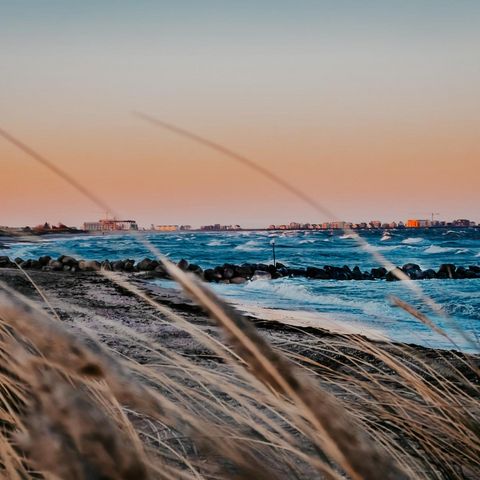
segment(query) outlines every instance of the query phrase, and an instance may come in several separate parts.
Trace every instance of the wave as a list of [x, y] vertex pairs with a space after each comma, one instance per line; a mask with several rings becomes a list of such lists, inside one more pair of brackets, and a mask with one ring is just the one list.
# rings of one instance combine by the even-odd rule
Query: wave
[[464, 248], [466, 249], [460, 249], [455, 252], [455, 255], [467, 253], [470, 251], [468, 248]]
[[226, 244], [220, 240], [212, 240], [205, 245], [210, 246], [222, 246]]
[[311, 239], [307, 239], [305, 240], [301, 240], [300, 239], [299, 244], [311, 244], [315, 242], [315, 240]]
[[351, 234], [344, 234], [339, 237], [341, 239], [354, 239], [358, 237], [359, 235], [355, 233]]
[[250, 282], [244, 285], [245, 290], [253, 292], [258, 292], [262, 294], [267, 294], [273, 298], [280, 298], [288, 300], [298, 301], [312, 303], [316, 303], [318, 300], [318, 296], [310, 292], [306, 287], [302, 285], [287, 283], [259, 282]]
[[420, 243], [424, 241], [424, 238], [420, 237], [409, 237], [400, 242], [403, 244], [415, 244]]
[[240, 251], [250, 252], [255, 251], [259, 251], [261, 245], [258, 241], [254, 240], [250, 240], [245, 243], [239, 245], [233, 248], [235, 249], [233, 250]]
[[424, 253], [431, 254], [436, 254], [448, 252], [455, 250], [455, 248], [453, 247], [443, 247], [434, 245], [430, 245], [429, 247], [424, 250]]
[[387, 246], [385, 245], [379, 246], [371, 245], [368, 245], [360, 247], [361, 248], [368, 252], [377, 251], [390, 251], [395, 250], [401, 247], [400, 245], [391, 245]]

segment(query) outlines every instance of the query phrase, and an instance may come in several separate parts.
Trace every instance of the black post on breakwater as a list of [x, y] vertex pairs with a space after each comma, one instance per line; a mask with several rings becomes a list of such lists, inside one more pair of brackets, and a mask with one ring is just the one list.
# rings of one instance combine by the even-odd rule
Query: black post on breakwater
[[276, 268], [276, 256], [275, 245], [275, 241], [274, 238], [271, 242], [273, 255], [273, 263]]

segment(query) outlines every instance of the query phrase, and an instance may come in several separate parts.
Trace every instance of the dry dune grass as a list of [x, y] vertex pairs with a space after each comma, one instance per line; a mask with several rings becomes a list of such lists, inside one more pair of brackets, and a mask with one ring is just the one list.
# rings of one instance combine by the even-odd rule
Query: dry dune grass
[[[224, 343], [199, 331], [128, 283], [106, 272], [109, 277], [168, 315], [170, 320], [223, 360], [205, 366], [127, 328], [112, 324], [108, 319], [96, 317], [98, 324], [121, 341], [139, 344], [147, 353], [149, 361], [143, 365], [102, 347], [94, 338], [67, 329], [53, 314], [46, 313], [40, 306], [3, 285], [8, 295], [0, 298], [2, 374], [0, 459], [4, 475], [9, 478], [126, 478], [344, 478], [382, 479], [419, 478], [477, 478], [480, 472], [477, 373], [469, 362], [451, 364], [447, 372], [439, 372], [413, 350], [391, 344], [388, 349], [357, 336], [348, 336], [348, 351], [333, 342], [306, 339], [305, 345], [285, 345], [282, 350], [272, 347], [247, 320], [174, 265], [167, 265], [172, 274], [203, 307], [225, 332]], [[300, 354], [297, 347], [321, 354], [320, 360]], [[332, 358], [344, 368], [334, 368], [321, 358]]]

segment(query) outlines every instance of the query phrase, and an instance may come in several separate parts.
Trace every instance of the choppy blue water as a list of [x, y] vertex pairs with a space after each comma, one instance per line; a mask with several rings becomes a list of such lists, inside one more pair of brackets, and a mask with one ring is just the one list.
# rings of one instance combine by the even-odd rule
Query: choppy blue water
[[[449, 318], [445, 319], [433, 314], [402, 282], [366, 281], [319, 281], [296, 278], [252, 282], [242, 285], [215, 285], [216, 290], [233, 301], [270, 308], [290, 310], [305, 310], [326, 314], [338, 321], [379, 330], [391, 339], [440, 348], [453, 348], [452, 344], [389, 302], [388, 295], [394, 294], [410, 302], [426, 313], [445, 329], [461, 350], [478, 351], [478, 337], [480, 333], [480, 279], [468, 280], [427, 280], [416, 282], [424, 291], [443, 307]], [[269, 264], [272, 260], [271, 240], [275, 240], [277, 260], [290, 266], [358, 265], [363, 269], [380, 266], [370, 253], [359, 247], [355, 240], [341, 233], [319, 232], [292, 232], [240, 232], [212, 233], [189, 232], [179, 233], [145, 233], [145, 237], [158, 249], [175, 261], [184, 258], [205, 268], [225, 263], [261, 262]], [[480, 229], [454, 230], [436, 229], [432, 230], [399, 230], [390, 232], [390, 237], [377, 231], [361, 232], [373, 248], [395, 264], [400, 265], [410, 262], [418, 263], [422, 268], [436, 268], [442, 263], [453, 263], [466, 266], [480, 264]], [[135, 236], [117, 235], [46, 238], [35, 244], [14, 244], [3, 254], [26, 259], [46, 255], [74, 254], [81, 259], [114, 259], [127, 258], [140, 259], [151, 255]]]

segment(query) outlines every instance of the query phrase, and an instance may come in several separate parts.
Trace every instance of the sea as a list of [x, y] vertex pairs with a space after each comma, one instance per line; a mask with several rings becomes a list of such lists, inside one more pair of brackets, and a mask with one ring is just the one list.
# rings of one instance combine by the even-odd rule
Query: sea
[[[183, 258], [205, 269], [226, 263], [273, 263], [273, 241], [277, 261], [291, 267], [357, 265], [363, 270], [381, 266], [372, 253], [377, 252], [394, 264], [400, 266], [409, 263], [417, 263], [422, 269], [431, 268], [437, 269], [443, 262], [466, 266], [480, 264], [480, 228], [456, 229], [438, 229], [372, 230], [358, 232], [371, 246], [367, 249], [363, 248], [353, 236], [337, 231], [289, 231], [179, 232], [64, 236], [52, 237], [46, 236], [33, 243], [10, 243], [10, 250], [0, 250], [0, 254], [26, 259], [48, 254], [55, 257], [66, 253], [83, 259], [108, 260], [131, 258], [137, 260], [153, 256], [139, 239], [139, 234], [174, 262]], [[248, 313], [275, 320], [360, 333], [373, 337], [444, 349], [455, 349], [473, 353], [480, 353], [480, 279], [436, 279], [411, 282], [314, 280], [303, 278], [282, 278], [275, 280], [256, 280], [241, 285], [223, 284], [210, 284], [218, 294]], [[427, 315], [446, 335], [440, 335], [392, 303], [391, 295], [404, 299]], [[173, 282], [166, 280], [154, 280], [164, 288], [177, 288]], [[433, 310], [425, 300], [426, 295], [441, 308]], [[416, 289], [409, 288], [413, 282]]]

